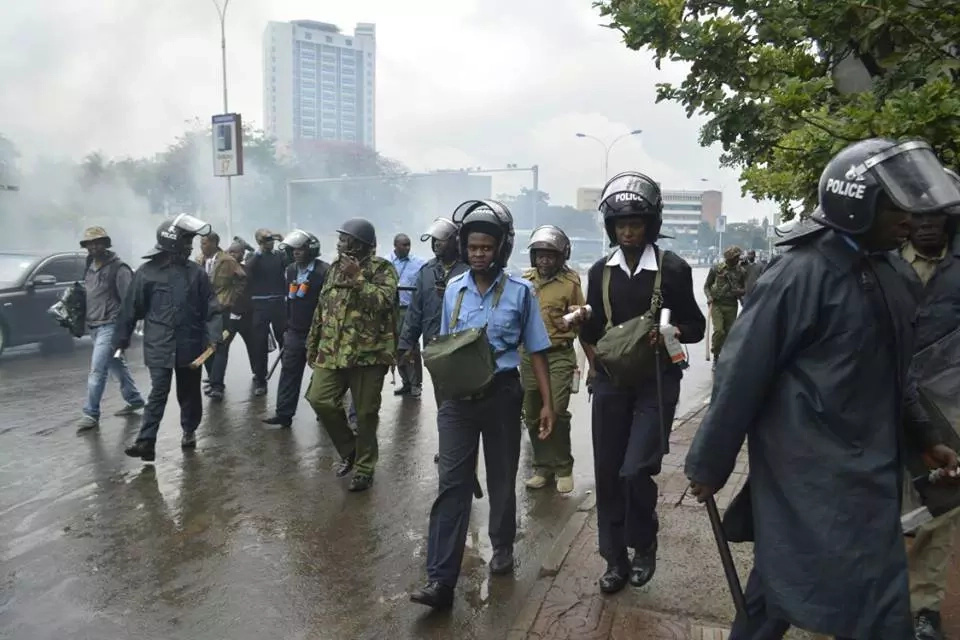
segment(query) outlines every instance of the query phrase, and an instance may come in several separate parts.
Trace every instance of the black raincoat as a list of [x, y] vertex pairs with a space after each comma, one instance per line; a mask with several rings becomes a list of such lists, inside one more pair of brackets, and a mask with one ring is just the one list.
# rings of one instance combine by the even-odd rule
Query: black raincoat
[[138, 267], [128, 289], [119, 315], [114, 341], [117, 348], [127, 348], [137, 321], [144, 319], [143, 349], [145, 366], [171, 369], [189, 366], [208, 346], [222, 342], [222, 314], [217, 298], [204, 269], [193, 261], [177, 264], [171, 262], [162, 254]]
[[727, 481], [745, 437], [748, 441], [750, 470], [747, 509], [755, 535], [755, 568], [763, 584], [768, 616], [821, 634], [869, 640], [907, 640], [913, 638], [905, 550], [900, 527], [901, 447], [926, 448], [936, 439], [906, 375], [914, 346], [913, 325], [916, 303], [905, 280], [896, 271], [889, 255], [865, 257], [837, 232], [820, 229], [792, 241], [796, 244], [761, 275], [728, 339], [715, 378], [715, 397], [692, 444], [686, 462], [686, 473], [693, 481], [718, 488]]

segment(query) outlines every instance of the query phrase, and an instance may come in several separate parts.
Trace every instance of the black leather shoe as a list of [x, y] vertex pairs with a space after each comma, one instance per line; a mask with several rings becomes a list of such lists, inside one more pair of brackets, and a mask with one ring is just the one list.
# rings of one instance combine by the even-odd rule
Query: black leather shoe
[[138, 440], [131, 446], [125, 449], [125, 454], [130, 457], [139, 458], [147, 462], [151, 462], [155, 460], [155, 442], [148, 440]]
[[351, 480], [348, 490], [352, 492], [360, 492], [368, 490], [373, 485], [373, 480], [372, 476], [357, 473]]
[[181, 448], [185, 450], [190, 449], [196, 449], [196, 436], [194, 432], [190, 432], [182, 434], [181, 443]]
[[401, 396], [410, 394], [412, 388], [408, 385], [404, 385], [399, 388], [394, 390], [394, 396]]
[[222, 401], [224, 396], [223, 390], [210, 388], [205, 392], [208, 397], [212, 400], [217, 401]]
[[599, 580], [599, 586], [602, 593], [611, 594], [621, 591], [627, 584], [630, 572], [629, 568], [615, 564], [608, 564], [606, 571]]
[[272, 417], [262, 420], [263, 423], [269, 425], [281, 426], [287, 428], [291, 427], [292, 423], [292, 419], [287, 418], [276, 415], [272, 416]]
[[254, 395], [258, 397], [266, 396], [267, 392], [267, 387], [264, 383], [263, 385], [256, 385], [254, 389]]
[[514, 565], [513, 547], [499, 547], [494, 550], [494, 553], [489, 563], [489, 569], [491, 574], [498, 575], [504, 575], [512, 572]]
[[350, 453], [347, 457], [342, 459], [334, 468], [336, 475], [336, 477], [341, 478], [347, 475], [353, 469], [355, 461], [355, 453]]
[[422, 395], [422, 388], [419, 386], [411, 386], [410, 396], [414, 398], [420, 398]]
[[641, 587], [648, 583], [654, 576], [656, 569], [656, 560], [657, 544], [656, 540], [649, 548], [643, 551], [636, 551], [633, 558], [631, 565], [629, 581], [632, 586], [637, 587]]
[[915, 636], [916, 640], [945, 640], [941, 630], [941, 621], [939, 612], [932, 611], [924, 609], [919, 611], [916, 617], [915, 624]]
[[432, 581], [422, 588], [410, 596], [410, 600], [415, 603], [421, 604], [436, 609], [448, 609], [453, 605], [454, 589], [435, 581]]

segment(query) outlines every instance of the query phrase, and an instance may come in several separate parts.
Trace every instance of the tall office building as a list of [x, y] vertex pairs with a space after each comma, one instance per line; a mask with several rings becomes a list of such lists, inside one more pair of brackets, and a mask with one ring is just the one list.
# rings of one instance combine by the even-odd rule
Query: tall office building
[[293, 144], [301, 140], [321, 140], [355, 142], [375, 149], [375, 81], [376, 59], [375, 24], [358, 23], [352, 35], [342, 34], [336, 25], [308, 20], [289, 22], [269, 22], [263, 36], [264, 117], [265, 129], [281, 143]]

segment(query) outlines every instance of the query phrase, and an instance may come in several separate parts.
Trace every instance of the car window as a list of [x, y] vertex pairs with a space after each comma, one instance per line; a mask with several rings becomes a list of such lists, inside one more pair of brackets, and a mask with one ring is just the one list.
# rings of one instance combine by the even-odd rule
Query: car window
[[56, 277], [58, 283], [67, 283], [76, 281], [82, 279], [83, 275], [82, 270], [78, 269], [78, 261], [73, 255], [54, 258], [49, 260], [45, 263], [36, 271], [35, 275], [51, 275]]

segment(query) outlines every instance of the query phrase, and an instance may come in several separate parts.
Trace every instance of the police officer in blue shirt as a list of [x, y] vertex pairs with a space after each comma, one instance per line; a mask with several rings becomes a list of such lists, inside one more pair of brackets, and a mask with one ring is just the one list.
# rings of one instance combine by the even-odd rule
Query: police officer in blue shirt
[[[408, 235], [400, 233], [394, 237], [394, 251], [389, 258], [398, 275], [399, 307], [397, 334], [402, 330], [405, 317], [417, 285], [418, 275], [426, 261], [416, 256], [411, 255], [411, 241]], [[405, 358], [397, 364], [403, 386], [393, 392], [397, 396], [409, 395], [419, 398], [421, 394], [422, 382], [422, 363], [418, 344], [414, 345]]]
[[[491, 574], [509, 574], [514, 567], [513, 548], [516, 532], [516, 482], [522, 433], [521, 412], [523, 396], [518, 369], [521, 359], [518, 349], [522, 345], [530, 354], [543, 405], [540, 415], [540, 438], [548, 437], [555, 421], [546, 352], [551, 346], [530, 282], [504, 272], [514, 245], [513, 219], [507, 207], [496, 201], [467, 201], [453, 213], [453, 222], [461, 224], [460, 249], [471, 270], [449, 281], [445, 291], [440, 334], [447, 334], [486, 326], [487, 337], [496, 354], [496, 373], [493, 381], [479, 397], [463, 400], [445, 400], [438, 411], [439, 449], [439, 491], [430, 513], [427, 561], [428, 584], [411, 596], [411, 601], [435, 608], [450, 608], [462, 561], [472, 505], [475, 467], [482, 433], [488, 492], [490, 501], [489, 532], [494, 552], [490, 565]], [[460, 292], [464, 292], [456, 326], [449, 326]], [[498, 304], [494, 305], [496, 289], [503, 288]]]

